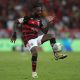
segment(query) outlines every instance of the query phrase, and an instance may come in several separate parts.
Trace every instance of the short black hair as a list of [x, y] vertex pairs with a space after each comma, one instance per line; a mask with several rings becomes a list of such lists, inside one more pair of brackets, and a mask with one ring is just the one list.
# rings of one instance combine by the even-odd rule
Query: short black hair
[[33, 8], [42, 7], [43, 7], [42, 3], [35, 3], [33, 6]]

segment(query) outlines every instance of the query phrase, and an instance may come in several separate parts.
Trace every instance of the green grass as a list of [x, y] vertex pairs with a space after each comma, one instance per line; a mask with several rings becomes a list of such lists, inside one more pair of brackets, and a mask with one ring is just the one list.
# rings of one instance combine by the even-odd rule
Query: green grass
[[[66, 59], [62, 60], [55, 61], [52, 55], [52, 53], [46, 53], [42, 52], [42, 54], [40, 51], [38, 58], [38, 64], [37, 68], [38, 76], [39, 76], [38, 79], [34, 79], [37, 80], [80, 80], [80, 53], [72, 53], [68, 52], [67, 55], [68, 53], [68, 57]], [[31, 54], [26, 53], [28, 54], [26, 54], [18, 52], [0, 52], [0, 80], [32, 80], [31, 75]]]

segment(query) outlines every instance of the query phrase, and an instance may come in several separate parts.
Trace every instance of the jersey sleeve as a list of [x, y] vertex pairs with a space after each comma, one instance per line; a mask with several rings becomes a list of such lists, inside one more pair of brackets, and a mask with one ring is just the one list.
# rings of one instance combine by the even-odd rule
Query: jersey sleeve
[[18, 20], [19, 23], [24, 23], [28, 21], [29, 19], [29, 17], [27, 16], [20, 18]]
[[19, 23], [23, 23], [24, 22], [24, 18], [19, 18], [18, 21]]

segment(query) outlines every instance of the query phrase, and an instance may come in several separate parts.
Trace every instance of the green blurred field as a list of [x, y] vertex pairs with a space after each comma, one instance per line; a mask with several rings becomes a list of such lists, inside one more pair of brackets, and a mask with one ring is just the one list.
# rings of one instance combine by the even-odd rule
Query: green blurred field
[[[38, 79], [34, 79], [37, 80], [80, 80], [80, 53], [69, 53], [68, 51], [68, 54], [67, 52], [68, 56], [66, 59], [62, 60], [55, 61], [52, 55], [52, 53], [45, 53], [41, 52], [43, 53], [40, 52], [38, 58], [38, 64], [37, 68], [38, 76], [39, 76]], [[28, 53], [24, 54], [26, 53], [15, 52], [9, 53], [11, 52], [0, 52], [0, 80], [32, 80], [31, 75], [31, 54]]]

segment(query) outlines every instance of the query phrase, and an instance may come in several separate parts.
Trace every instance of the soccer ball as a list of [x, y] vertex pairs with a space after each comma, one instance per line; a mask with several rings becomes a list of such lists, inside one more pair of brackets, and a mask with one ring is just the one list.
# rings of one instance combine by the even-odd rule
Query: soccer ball
[[61, 43], [55, 43], [53, 47], [53, 50], [56, 52], [61, 52], [63, 47]]

